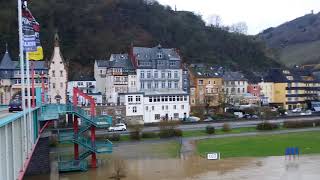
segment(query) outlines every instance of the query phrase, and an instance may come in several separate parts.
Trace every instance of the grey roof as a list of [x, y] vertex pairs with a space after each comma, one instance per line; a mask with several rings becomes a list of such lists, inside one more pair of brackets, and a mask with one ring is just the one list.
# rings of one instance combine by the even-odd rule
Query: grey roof
[[168, 49], [169, 48], [162, 48], [161, 45], [159, 45], [157, 46], [152, 48], [140, 47], [133, 47], [133, 52], [139, 60], [146, 60], [159, 59], [158, 57], [158, 53], [162, 53], [162, 59], [173, 60], [180, 60], [180, 57], [176, 50], [172, 48]]
[[215, 70], [216, 69], [205, 67], [190, 67], [190, 69], [194, 76], [201, 78], [218, 78], [222, 77], [221, 73], [220, 72]]
[[109, 60], [96, 60], [97, 66], [100, 67], [109, 67]]
[[13, 62], [8, 52], [9, 51], [6, 51], [0, 63], [0, 69], [16, 69], [16, 66], [17, 64]]
[[133, 69], [134, 69], [133, 65], [131, 61], [128, 56], [128, 54], [111, 54], [111, 56], [109, 60], [96, 60], [98, 67], [115, 68]]
[[223, 75], [223, 79], [226, 81], [247, 81], [247, 80], [242, 73], [238, 72], [225, 72]]

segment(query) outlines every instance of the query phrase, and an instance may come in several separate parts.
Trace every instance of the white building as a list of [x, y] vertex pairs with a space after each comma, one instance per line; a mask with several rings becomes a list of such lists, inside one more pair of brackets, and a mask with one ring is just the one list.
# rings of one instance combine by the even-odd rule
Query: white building
[[152, 48], [133, 47], [131, 56], [133, 67], [136, 68], [137, 83], [136, 84], [137, 92], [125, 93], [121, 99], [124, 103], [126, 107], [126, 114], [128, 122], [131, 120], [142, 121], [146, 123], [158, 122], [163, 119], [172, 120], [177, 120], [189, 117], [190, 106], [189, 103], [189, 94], [183, 90], [183, 71], [181, 65], [181, 58], [175, 49], [168, 49], [162, 48], [160, 45]]
[[239, 72], [225, 72], [223, 76], [224, 83], [223, 86], [224, 93], [225, 93], [227, 97], [229, 102], [233, 104], [239, 105], [241, 101], [245, 98], [245, 96], [247, 93], [248, 81], [244, 76], [244, 75]]
[[49, 80], [48, 97], [50, 103], [57, 103], [66, 104], [67, 82], [68, 77], [66, 64], [60, 50], [59, 43], [59, 39], [57, 34], [55, 34], [54, 45], [54, 49], [53, 54], [50, 61], [49, 62], [49, 67], [48, 76]]
[[[91, 79], [84, 79], [82, 78], [81, 80], [73, 81], [69, 81], [68, 84], [67, 96], [69, 101], [72, 102], [73, 94], [73, 88], [79, 88], [82, 92], [87, 94], [87, 95], [91, 96], [95, 99], [96, 105], [101, 105], [102, 103], [102, 93], [98, 92], [96, 88], [96, 81]], [[82, 97], [79, 97], [78, 100], [79, 105], [83, 105], [86, 106], [90, 103], [87, 100]]]
[[95, 77], [97, 81], [97, 88], [99, 92], [101, 92], [105, 95], [106, 101], [109, 104], [115, 105], [120, 103], [120, 98], [118, 95], [119, 93], [136, 92], [137, 90], [136, 73], [131, 61], [128, 56], [128, 54], [112, 54], [109, 60], [96, 60], [95, 65]]
[[158, 91], [148, 92], [133, 93], [129, 93], [123, 94], [123, 100], [126, 107], [126, 115], [128, 120], [134, 120], [139, 121], [145, 123], [149, 123], [158, 122], [163, 119], [170, 120], [182, 120], [185, 118], [189, 117], [190, 108], [189, 103], [189, 95], [185, 92], [177, 90], [173, 90], [169, 91], [163, 92]]

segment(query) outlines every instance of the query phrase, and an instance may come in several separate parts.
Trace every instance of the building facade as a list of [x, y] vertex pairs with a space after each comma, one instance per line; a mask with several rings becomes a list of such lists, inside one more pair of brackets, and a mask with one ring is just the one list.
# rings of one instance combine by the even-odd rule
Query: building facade
[[223, 79], [224, 83], [223, 88], [224, 94], [228, 100], [228, 101], [230, 104], [237, 105], [241, 104], [247, 92], [248, 82], [248, 81], [241, 72], [225, 72], [223, 75]]
[[[289, 110], [297, 108], [306, 108], [308, 103], [314, 101], [319, 101], [320, 87], [320, 81], [312, 72], [299, 69], [290, 69], [292, 70], [284, 69], [272, 69], [264, 79], [262, 91], [266, 97], [267, 95], [270, 100], [269, 104], [276, 106], [280, 106], [284, 108]], [[266, 90], [268, 87], [271, 92]], [[264, 85], [268, 82], [268, 86]]]
[[126, 116], [128, 121], [136, 121], [146, 123], [158, 122], [163, 119], [168, 120], [175, 120], [187, 118], [189, 115], [190, 108], [189, 101], [189, 96], [188, 92], [184, 91], [184, 87], [183, 82], [188, 72], [183, 70], [181, 66], [181, 59], [175, 49], [169, 49], [163, 48], [159, 45], [153, 48], [137, 47], [133, 47], [129, 54], [132, 64], [136, 71], [136, 89], [131, 91], [128, 93], [123, 93], [120, 98], [126, 107]]
[[[10, 56], [10, 55], [7, 48], [6, 51], [0, 63], [0, 104], [9, 104], [11, 98], [17, 94], [21, 94], [21, 76], [20, 65], [19, 61], [13, 61]], [[35, 87], [42, 87], [42, 83], [46, 86], [48, 81], [47, 77], [48, 69], [44, 61], [35, 61], [31, 63], [33, 63], [34, 71], [34, 83]], [[30, 70], [30, 83], [32, 83], [32, 78], [31, 80], [32, 75]], [[43, 83], [42, 80], [42, 75], [43, 77]], [[26, 78], [26, 73], [25, 76]]]
[[190, 102], [191, 106], [204, 106], [215, 107], [219, 106], [220, 100], [220, 96], [222, 92], [223, 84], [223, 80], [221, 75], [209, 69], [203, 68], [199, 68], [193, 67], [195, 68], [190, 68], [190, 79], [192, 86], [192, 88], [190, 88]]
[[134, 92], [137, 90], [136, 75], [135, 70], [127, 54], [112, 54], [109, 60], [96, 60], [95, 65], [95, 76], [97, 79], [97, 88], [98, 92], [103, 92], [101, 93], [105, 95], [106, 103], [113, 105], [119, 105], [120, 101], [119, 93], [123, 93]]
[[48, 74], [49, 82], [48, 95], [49, 103], [58, 103], [65, 104], [67, 101], [67, 83], [68, 79], [67, 66], [65, 61], [62, 55], [59, 44], [59, 38], [57, 34], [55, 34], [54, 41], [54, 48], [52, 56], [48, 66], [49, 66], [49, 70]]
[[126, 118], [130, 121], [136, 121], [142, 123], [151, 123], [158, 122], [162, 120], [182, 120], [189, 117], [190, 108], [189, 103], [189, 97], [188, 93], [182, 91], [178, 91], [172, 90], [173, 91], [161, 92], [156, 91], [152, 92], [147, 92], [131, 93], [123, 94], [123, 99], [126, 109]]

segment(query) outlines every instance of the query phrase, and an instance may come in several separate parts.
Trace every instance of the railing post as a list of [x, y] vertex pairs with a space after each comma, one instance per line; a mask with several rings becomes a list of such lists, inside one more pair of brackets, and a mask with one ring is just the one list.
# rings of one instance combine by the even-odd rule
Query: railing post
[[[95, 140], [96, 139], [95, 132], [95, 128], [92, 124], [91, 129], [91, 140], [92, 146], [95, 150], [96, 147]], [[92, 168], [97, 168], [97, 164], [96, 153], [92, 153], [91, 164]]]
[[[78, 118], [75, 114], [74, 117], [73, 125], [74, 129], [74, 133], [75, 137], [73, 138], [78, 138]], [[76, 143], [74, 143], [74, 158], [75, 160], [79, 160], [79, 145]]]

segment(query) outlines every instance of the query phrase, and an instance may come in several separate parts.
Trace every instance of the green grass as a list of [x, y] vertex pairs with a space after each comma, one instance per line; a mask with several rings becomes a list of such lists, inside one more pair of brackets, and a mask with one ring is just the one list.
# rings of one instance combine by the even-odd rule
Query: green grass
[[304, 132], [300, 133], [293, 133], [277, 135], [263, 135], [248, 137], [238, 137], [215, 139], [199, 140], [196, 145], [198, 153], [203, 156], [208, 152], [220, 152], [222, 158], [233, 157], [252, 157], [275, 156], [279, 156], [284, 155], [285, 148], [290, 147], [299, 147], [301, 154], [305, 154], [320, 153], [320, 132]]

